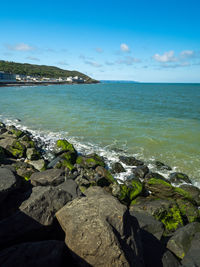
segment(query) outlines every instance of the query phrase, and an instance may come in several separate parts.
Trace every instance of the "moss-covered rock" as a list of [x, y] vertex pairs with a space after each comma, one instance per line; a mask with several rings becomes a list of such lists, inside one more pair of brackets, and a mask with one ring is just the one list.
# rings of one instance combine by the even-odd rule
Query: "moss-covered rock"
[[66, 140], [60, 140], [62, 139], [58, 140], [57, 139], [56, 146], [56, 152], [59, 153], [69, 151], [76, 153], [77, 153], [73, 145]]
[[153, 178], [151, 178], [145, 181], [145, 188], [149, 191], [154, 195], [161, 198], [166, 197], [172, 197], [174, 195], [174, 191], [173, 186], [169, 183], [161, 179]]
[[131, 180], [128, 185], [124, 184], [120, 185], [120, 191], [118, 197], [121, 202], [125, 204], [130, 205], [130, 204], [136, 197], [142, 193], [143, 187], [141, 182], [137, 180]]
[[14, 141], [12, 145], [8, 147], [8, 151], [11, 153], [13, 157], [17, 158], [21, 158], [25, 156], [25, 153], [26, 149], [24, 145], [20, 142], [18, 141]]
[[75, 169], [74, 165], [68, 160], [64, 159], [61, 159], [55, 166], [55, 168], [60, 169], [67, 169], [71, 171]]
[[198, 207], [194, 205], [190, 202], [184, 199], [178, 198], [176, 201], [177, 204], [184, 220], [185, 220], [185, 224], [197, 221], [200, 221], [200, 213]]
[[104, 167], [100, 166], [98, 166], [97, 168], [96, 166], [95, 172], [102, 177], [104, 177], [108, 180], [110, 184], [113, 183], [117, 183], [117, 182], [114, 178], [110, 172], [111, 171], [106, 170]]
[[13, 135], [17, 138], [19, 138], [23, 136], [24, 134], [24, 132], [18, 129], [11, 129], [10, 132], [12, 132]]
[[71, 164], [75, 164], [76, 162], [77, 154], [74, 152], [69, 151], [67, 152], [62, 153], [59, 157], [62, 159], [64, 159], [71, 163]]
[[191, 181], [187, 175], [183, 173], [175, 172], [176, 173], [171, 173], [169, 177], [170, 181], [173, 183], [179, 185], [177, 184], [187, 183], [191, 184]]
[[76, 158], [76, 163], [80, 165], [84, 168], [97, 168], [95, 167], [100, 166], [105, 167], [105, 163], [102, 158], [98, 155], [94, 153], [94, 154], [89, 155], [85, 156], [78, 156], [77, 160]]

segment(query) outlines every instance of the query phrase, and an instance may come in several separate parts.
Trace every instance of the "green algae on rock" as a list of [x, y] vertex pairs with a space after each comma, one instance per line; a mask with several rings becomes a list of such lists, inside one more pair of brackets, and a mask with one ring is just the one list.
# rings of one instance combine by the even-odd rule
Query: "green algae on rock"
[[25, 147], [22, 143], [18, 141], [14, 141], [11, 146], [8, 147], [8, 151], [16, 158], [20, 158], [24, 157], [26, 148]]
[[76, 151], [73, 145], [66, 140], [62, 140], [60, 139], [61, 140], [57, 140], [56, 144], [58, 151], [58, 152], [67, 151], [76, 152]]
[[136, 180], [132, 180], [128, 185], [124, 184], [120, 185], [120, 191], [118, 197], [121, 202], [128, 205], [139, 195], [142, 193], [143, 187], [141, 182]]

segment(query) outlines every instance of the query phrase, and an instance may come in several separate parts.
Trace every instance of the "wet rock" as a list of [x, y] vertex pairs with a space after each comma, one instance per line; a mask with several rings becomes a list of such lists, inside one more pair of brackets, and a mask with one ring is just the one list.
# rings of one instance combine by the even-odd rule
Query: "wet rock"
[[109, 185], [113, 183], [116, 183], [116, 181], [109, 171], [104, 168], [105, 167], [99, 166], [97, 168], [96, 166], [95, 172], [101, 177], [99, 177], [96, 179], [97, 185], [101, 186], [105, 186]]
[[117, 162], [116, 162], [112, 164], [111, 169], [111, 173], [115, 173], [113, 174], [124, 172], [126, 171], [122, 165], [121, 163]]
[[12, 171], [6, 168], [0, 168], [0, 203], [3, 200], [11, 193], [15, 190], [16, 190], [18, 186], [18, 182], [17, 179]]
[[164, 227], [162, 223], [158, 221], [151, 215], [144, 212], [133, 211], [135, 210], [131, 208], [130, 215], [135, 217], [136, 218], [137, 218], [140, 228], [150, 233], [154, 236], [159, 240], [160, 240], [162, 236], [164, 231]]
[[119, 159], [120, 161], [129, 166], [139, 166], [144, 164], [142, 161], [138, 160], [134, 157], [120, 156]]
[[0, 264], [1, 266], [10, 267], [14, 267], [12, 266], [19, 267], [27, 266], [31, 267], [50, 266], [61, 266], [62, 263], [65, 246], [64, 242], [55, 240], [47, 240], [49, 241], [35, 242], [31, 243], [31, 242], [27, 243], [19, 244], [6, 249], [0, 252]]
[[192, 185], [182, 184], [184, 185], [180, 185], [180, 188], [184, 190], [190, 194], [193, 199], [194, 199], [198, 206], [200, 206], [200, 189]]
[[38, 172], [31, 175], [30, 180], [32, 185], [35, 186], [45, 186], [49, 185], [54, 186], [58, 185], [64, 182], [65, 180], [65, 173], [63, 170], [55, 169], [50, 169], [42, 172]]
[[145, 180], [152, 179], [150, 178], [160, 179], [169, 183], [171, 182], [168, 180], [163, 176], [157, 173], [151, 172], [147, 173], [145, 176]]
[[59, 139], [61, 140], [57, 140], [54, 150], [55, 150], [55, 152], [57, 155], [63, 152], [72, 151], [70, 152], [77, 153], [73, 145], [66, 140]]
[[197, 221], [200, 219], [200, 212], [198, 208], [198, 206], [191, 202], [187, 199], [177, 198], [176, 200], [177, 206], [178, 204], [179, 210], [180, 210], [185, 223], [189, 223]]
[[83, 156], [78, 156], [77, 160], [76, 158], [76, 163], [80, 165], [81, 167], [86, 168], [91, 168], [95, 169], [98, 166], [105, 167], [105, 163], [102, 158], [103, 157], [101, 157], [96, 154], [89, 154], [91, 155]]
[[66, 235], [65, 241], [67, 245], [71, 250], [88, 263], [93, 266], [105, 266], [105, 262], [107, 266], [144, 266], [142, 256], [142, 251], [139, 232], [139, 227], [135, 219], [131, 216], [129, 214], [125, 206], [124, 206], [116, 199], [99, 187], [93, 187], [86, 190], [86, 197], [74, 200], [56, 213], [57, 218]]
[[155, 164], [158, 170], [163, 170], [161, 171], [165, 170], [169, 170], [169, 171], [173, 169], [169, 166], [159, 161], [155, 161]]
[[182, 265], [185, 267], [199, 267], [200, 265], [200, 257], [199, 253], [200, 243], [200, 232], [199, 232], [195, 234], [191, 242], [191, 243], [190, 247], [182, 261]]
[[171, 173], [169, 177], [171, 183], [177, 184], [178, 185], [183, 183], [187, 183], [192, 184], [191, 181], [187, 175], [182, 173], [174, 172], [176, 173]]
[[149, 172], [149, 168], [145, 165], [141, 165], [143, 166], [138, 166], [138, 167], [133, 169], [132, 172], [134, 175], [134, 177], [138, 178], [143, 179], [148, 172]]
[[200, 233], [200, 223], [196, 222], [193, 222], [177, 230], [176, 231], [174, 234], [169, 240], [167, 244], [167, 248], [175, 254], [178, 258], [183, 259], [188, 251], [191, 245], [191, 243], [194, 237], [197, 232]]
[[171, 185], [171, 184], [161, 179], [153, 178], [151, 178], [147, 180], [145, 178], [145, 188], [149, 191], [154, 195], [158, 197], [165, 198], [171, 197], [174, 196], [174, 189]]

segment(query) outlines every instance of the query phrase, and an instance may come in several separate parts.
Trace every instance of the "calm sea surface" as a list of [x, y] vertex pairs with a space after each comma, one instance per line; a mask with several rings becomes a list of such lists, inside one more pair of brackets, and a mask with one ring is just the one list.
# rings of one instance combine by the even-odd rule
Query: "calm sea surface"
[[[173, 170], [184, 172], [190, 176], [194, 182], [200, 183], [200, 84], [164, 84], [102, 83], [103, 84], [85, 85], [60, 85], [25, 87], [14, 87], [0, 88], [0, 120], [7, 122], [14, 123], [19, 126], [31, 130], [37, 135], [49, 140], [49, 144], [53, 143], [56, 138], [66, 137], [73, 142], [79, 151], [96, 151], [105, 156], [111, 161], [117, 161], [118, 149], [121, 149], [128, 154], [135, 155], [140, 159], [144, 160], [150, 164], [153, 159], [157, 159], [173, 167]], [[15, 120], [20, 118], [21, 122]]]

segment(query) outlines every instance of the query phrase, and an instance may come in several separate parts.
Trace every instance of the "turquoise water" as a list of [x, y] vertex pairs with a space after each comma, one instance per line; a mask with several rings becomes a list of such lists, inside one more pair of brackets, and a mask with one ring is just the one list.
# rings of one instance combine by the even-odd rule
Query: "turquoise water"
[[[112, 160], [117, 160], [116, 148], [124, 151], [148, 162], [154, 159], [160, 160], [173, 167], [177, 171], [185, 172], [195, 181], [200, 181], [200, 84], [152, 84], [112, 83], [106, 84], [85, 85], [60, 85], [25, 87], [14, 87], [0, 88], [0, 119], [6, 121], [14, 122], [21, 127], [24, 126], [45, 138], [54, 140], [59, 137], [66, 137], [72, 141], [80, 149], [89, 151], [96, 150], [105, 155]], [[20, 123], [15, 121], [16, 118], [21, 119]]]

